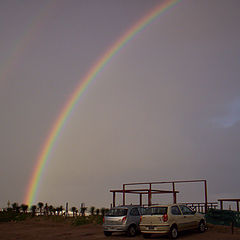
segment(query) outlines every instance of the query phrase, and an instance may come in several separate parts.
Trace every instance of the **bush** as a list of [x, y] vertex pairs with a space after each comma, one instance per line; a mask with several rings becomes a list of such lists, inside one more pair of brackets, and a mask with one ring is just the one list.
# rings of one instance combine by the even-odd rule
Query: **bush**
[[7, 210], [9, 211], [4, 211], [0, 212], [0, 222], [18, 221], [22, 221], [26, 219], [29, 215], [28, 214], [20, 213], [17, 212], [12, 210]]
[[103, 217], [101, 216], [95, 216], [92, 215], [87, 217], [85, 216], [79, 216], [73, 219], [72, 224], [76, 226], [88, 224], [92, 223], [95, 224], [102, 224], [103, 222]]
[[83, 216], [79, 216], [79, 217], [74, 218], [72, 222], [72, 224], [76, 226], [83, 225], [91, 223], [88, 217]]

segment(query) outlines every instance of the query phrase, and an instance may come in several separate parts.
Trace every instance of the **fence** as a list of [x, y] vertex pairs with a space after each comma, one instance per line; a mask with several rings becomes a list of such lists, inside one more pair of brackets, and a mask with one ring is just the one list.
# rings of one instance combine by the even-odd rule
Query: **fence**
[[[200, 203], [193, 202], [195, 203], [186, 202], [188, 203], [183, 203], [186, 205], [191, 208], [197, 212], [201, 213], [205, 213], [205, 203], [199, 202]], [[209, 202], [207, 203], [207, 207], [208, 211], [210, 209], [216, 209], [218, 207], [218, 203], [216, 202]]]
[[209, 210], [206, 215], [207, 224], [208, 223], [210, 223], [216, 225], [224, 225], [229, 226], [240, 227], [240, 212], [233, 211], [229, 210], [210, 209]]

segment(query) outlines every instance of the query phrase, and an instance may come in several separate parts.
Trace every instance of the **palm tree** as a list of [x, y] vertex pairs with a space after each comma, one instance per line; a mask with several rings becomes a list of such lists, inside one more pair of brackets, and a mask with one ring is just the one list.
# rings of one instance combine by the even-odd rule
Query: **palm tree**
[[93, 205], [90, 209], [91, 216], [92, 215], [94, 215], [95, 209], [95, 207]]
[[12, 207], [15, 212], [18, 206], [18, 202], [17, 204], [16, 202], [12, 204]]
[[80, 211], [82, 216], [85, 216], [85, 213], [87, 209], [87, 207], [83, 206], [81, 206]]
[[42, 213], [42, 208], [44, 204], [41, 202], [39, 202], [38, 205], [40, 212], [40, 216]]
[[36, 211], [37, 207], [36, 205], [32, 205], [31, 208], [32, 216], [35, 216]]
[[47, 202], [44, 207], [44, 214], [48, 216], [49, 208]]
[[54, 217], [56, 214], [57, 208], [54, 207], [53, 209]]
[[63, 207], [62, 204], [59, 208], [59, 210], [61, 213], [62, 216]]
[[100, 209], [97, 208], [96, 211], [96, 215], [98, 216], [100, 212]]
[[101, 208], [100, 212], [101, 210], [101, 215], [104, 216], [106, 211], [106, 209], [105, 208]]
[[75, 213], [77, 209], [75, 208], [77, 207], [72, 207], [71, 210], [73, 213], [73, 218], [75, 215]]
[[12, 204], [12, 206], [13, 210], [17, 212], [18, 214], [20, 209], [20, 208], [18, 204], [18, 202], [17, 204], [16, 202]]
[[60, 212], [60, 207], [57, 207], [56, 209], [57, 213], [58, 217]]
[[50, 215], [52, 215], [54, 211], [54, 209], [52, 205], [50, 205], [49, 208]]
[[24, 204], [21, 204], [20, 208], [22, 209], [23, 213], [27, 213], [26, 212], [28, 208], [28, 205]]

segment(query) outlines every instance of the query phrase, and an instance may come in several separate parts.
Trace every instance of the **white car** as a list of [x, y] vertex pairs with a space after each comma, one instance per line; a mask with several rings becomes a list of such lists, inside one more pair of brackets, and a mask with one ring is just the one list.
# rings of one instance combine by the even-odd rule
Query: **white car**
[[204, 232], [206, 229], [206, 223], [205, 218], [203, 214], [197, 213], [185, 205], [181, 204], [171, 204], [169, 205], [160, 205], [152, 206], [146, 209], [143, 216], [141, 216], [140, 225], [140, 229], [144, 237], [149, 237], [153, 234], [157, 233], [158, 234], [169, 234], [169, 237], [173, 239], [177, 238], [179, 231], [194, 229], [198, 229], [200, 232]]

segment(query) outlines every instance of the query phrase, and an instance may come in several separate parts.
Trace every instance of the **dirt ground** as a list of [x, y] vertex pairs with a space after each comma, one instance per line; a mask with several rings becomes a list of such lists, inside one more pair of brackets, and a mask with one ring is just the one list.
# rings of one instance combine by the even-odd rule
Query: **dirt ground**
[[[102, 226], [93, 224], [78, 226], [73, 226], [67, 223], [63, 222], [54, 222], [50, 220], [33, 219], [29, 219], [29, 220], [18, 222], [0, 223], [0, 239], [7, 240], [71, 240], [75, 240], [79, 239], [90, 240], [96, 239], [103, 240], [125, 240], [132, 239], [137, 240], [144, 239], [141, 234], [133, 238], [129, 238], [122, 234], [115, 234], [110, 237], [105, 237], [103, 234]], [[209, 228], [206, 232], [202, 234], [195, 231], [185, 232], [180, 235], [179, 239], [198, 240], [233, 240], [240, 239], [240, 229], [236, 229], [234, 234], [231, 233], [231, 229], [229, 227], [217, 226], [209, 226]], [[166, 236], [160, 236], [155, 235], [149, 239], [162, 239], [160, 240], [168, 239]]]

